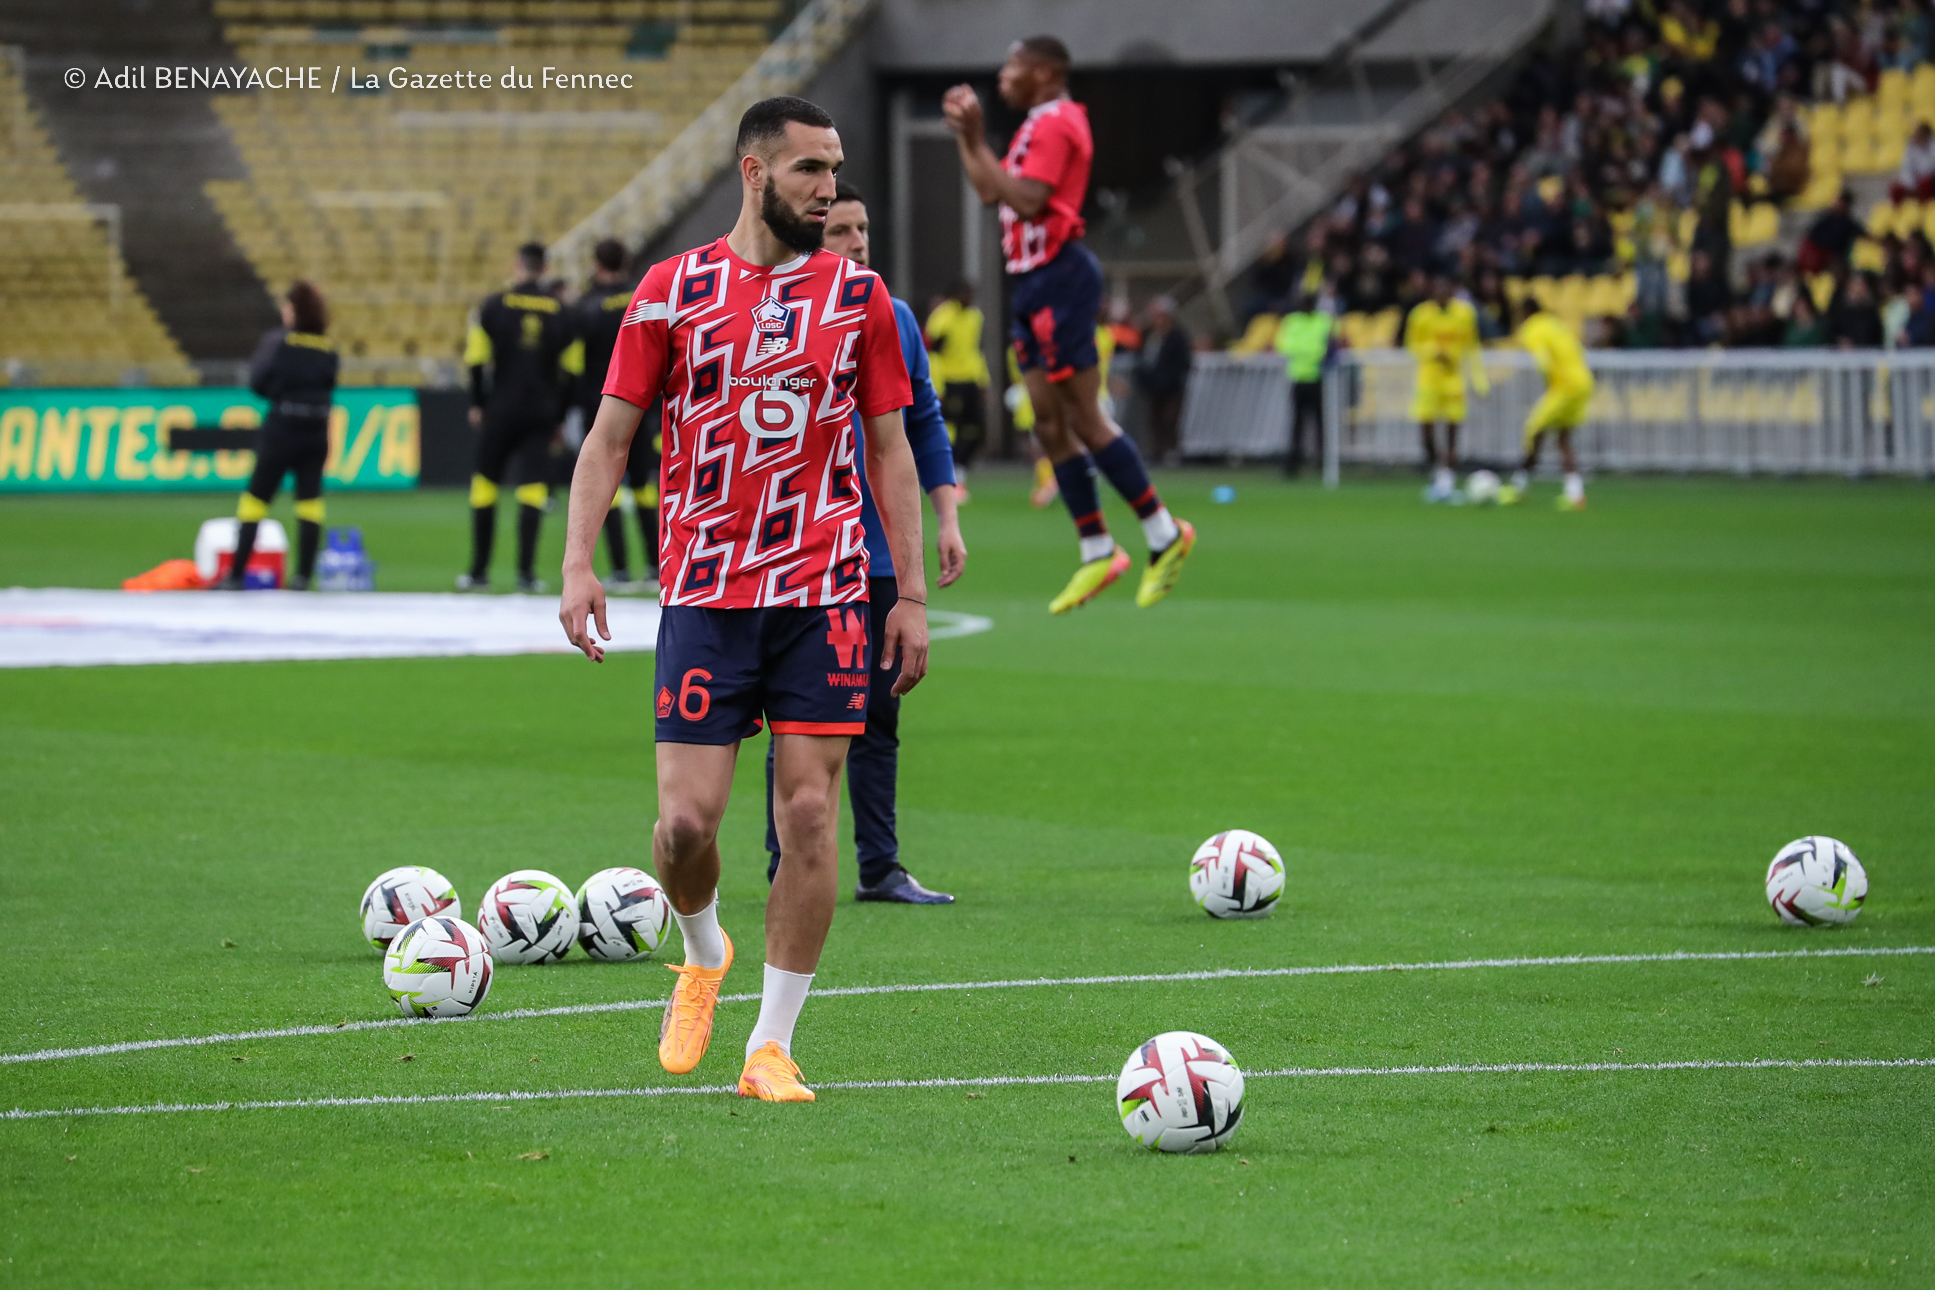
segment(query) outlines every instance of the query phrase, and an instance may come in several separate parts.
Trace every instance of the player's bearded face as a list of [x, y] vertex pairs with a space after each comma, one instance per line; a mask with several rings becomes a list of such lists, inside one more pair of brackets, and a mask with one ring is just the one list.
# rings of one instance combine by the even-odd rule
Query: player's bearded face
[[780, 196], [774, 179], [769, 175], [762, 191], [761, 216], [771, 231], [784, 245], [800, 253], [809, 253], [822, 248], [824, 237], [824, 222], [808, 218], [794, 209]]

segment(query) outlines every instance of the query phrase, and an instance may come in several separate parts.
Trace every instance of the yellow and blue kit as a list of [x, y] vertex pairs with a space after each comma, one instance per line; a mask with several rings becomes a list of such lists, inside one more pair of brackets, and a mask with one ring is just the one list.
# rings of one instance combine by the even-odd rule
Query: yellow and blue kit
[[1483, 370], [1475, 310], [1469, 302], [1454, 298], [1442, 306], [1428, 299], [1415, 306], [1406, 320], [1403, 343], [1419, 363], [1411, 419], [1421, 424], [1461, 424], [1466, 418], [1466, 368], [1470, 368], [1472, 387], [1482, 396], [1489, 393], [1489, 382]]

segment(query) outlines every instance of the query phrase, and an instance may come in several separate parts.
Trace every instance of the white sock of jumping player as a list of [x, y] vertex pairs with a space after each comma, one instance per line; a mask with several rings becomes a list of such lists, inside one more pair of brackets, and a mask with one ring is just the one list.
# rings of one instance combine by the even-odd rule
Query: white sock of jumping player
[[1108, 558], [1113, 552], [1115, 545], [1112, 535], [1106, 532], [1098, 535], [1079, 537], [1081, 563]]
[[766, 964], [764, 968], [764, 982], [759, 1017], [746, 1045], [746, 1057], [750, 1057], [768, 1042], [777, 1042], [790, 1057], [790, 1047], [797, 1021], [813, 979], [813, 974], [797, 974]]
[[1581, 501], [1585, 496], [1582, 476], [1577, 473], [1569, 473], [1564, 476], [1564, 497], [1569, 502]]
[[725, 942], [717, 917], [717, 894], [699, 913], [688, 915], [673, 912], [683, 939], [686, 965], [712, 969], [722, 968], [726, 962]]
[[1176, 541], [1180, 534], [1177, 524], [1165, 506], [1140, 521], [1151, 552], [1161, 552]]

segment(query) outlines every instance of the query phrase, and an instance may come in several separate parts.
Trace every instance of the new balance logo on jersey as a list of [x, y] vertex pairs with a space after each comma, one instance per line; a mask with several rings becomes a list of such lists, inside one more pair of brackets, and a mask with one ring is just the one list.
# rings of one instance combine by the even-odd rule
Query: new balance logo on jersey
[[767, 297], [751, 310], [756, 341], [753, 358], [761, 358], [784, 352], [791, 348], [797, 333], [798, 317], [795, 311], [771, 297]]

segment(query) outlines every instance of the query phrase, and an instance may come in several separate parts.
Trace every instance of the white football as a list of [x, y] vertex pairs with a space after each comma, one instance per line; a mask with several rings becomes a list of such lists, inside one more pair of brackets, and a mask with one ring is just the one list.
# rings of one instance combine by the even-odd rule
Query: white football
[[1225, 1048], [1208, 1038], [1193, 1032], [1179, 1031], [1163, 1033], [1141, 1045], [1126, 1061], [1117, 1085], [1118, 1110], [1127, 1133], [1148, 1148], [1171, 1153], [1204, 1153], [1217, 1150], [1233, 1136], [1243, 1113], [1244, 1077]]
[[454, 1017], [469, 1014], [483, 1002], [490, 989], [494, 963], [481, 932], [457, 917], [434, 916], [411, 923], [392, 941], [385, 956], [383, 976], [385, 987], [405, 1017]]
[[1817, 835], [1800, 838], [1784, 846], [1772, 860], [1765, 879], [1768, 901], [1782, 921], [1793, 926], [1841, 925], [1853, 922], [1867, 896], [1868, 882], [1863, 866], [1846, 845], [1831, 837]]
[[578, 942], [593, 958], [609, 961], [624, 961], [649, 955], [662, 943], [671, 919], [670, 901], [652, 876], [634, 867], [616, 867], [598, 871], [577, 892]]
[[479, 906], [478, 927], [498, 963], [543, 964], [558, 961], [567, 953], [577, 935], [579, 924], [575, 894], [557, 877], [543, 870], [525, 869], [512, 872], [489, 886]]
[[1501, 484], [1499, 476], [1491, 471], [1482, 469], [1469, 473], [1466, 482], [1466, 494], [1471, 503], [1484, 504], [1494, 503], [1498, 500]]
[[1205, 841], [1192, 857], [1188, 881], [1193, 898], [1214, 918], [1259, 918], [1270, 914], [1282, 892], [1286, 875], [1281, 857], [1269, 841], [1248, 830], [1228, 830]]
[[405, 927], [419, 919], [438, 914], [461, 919], [461, 903], [453, 884], [436, 871], [425, 866], [405, 865], [386, 871], [373, 881], [365, 891], [361, 906], [365, 936], [375, 948], [385, 949]]

